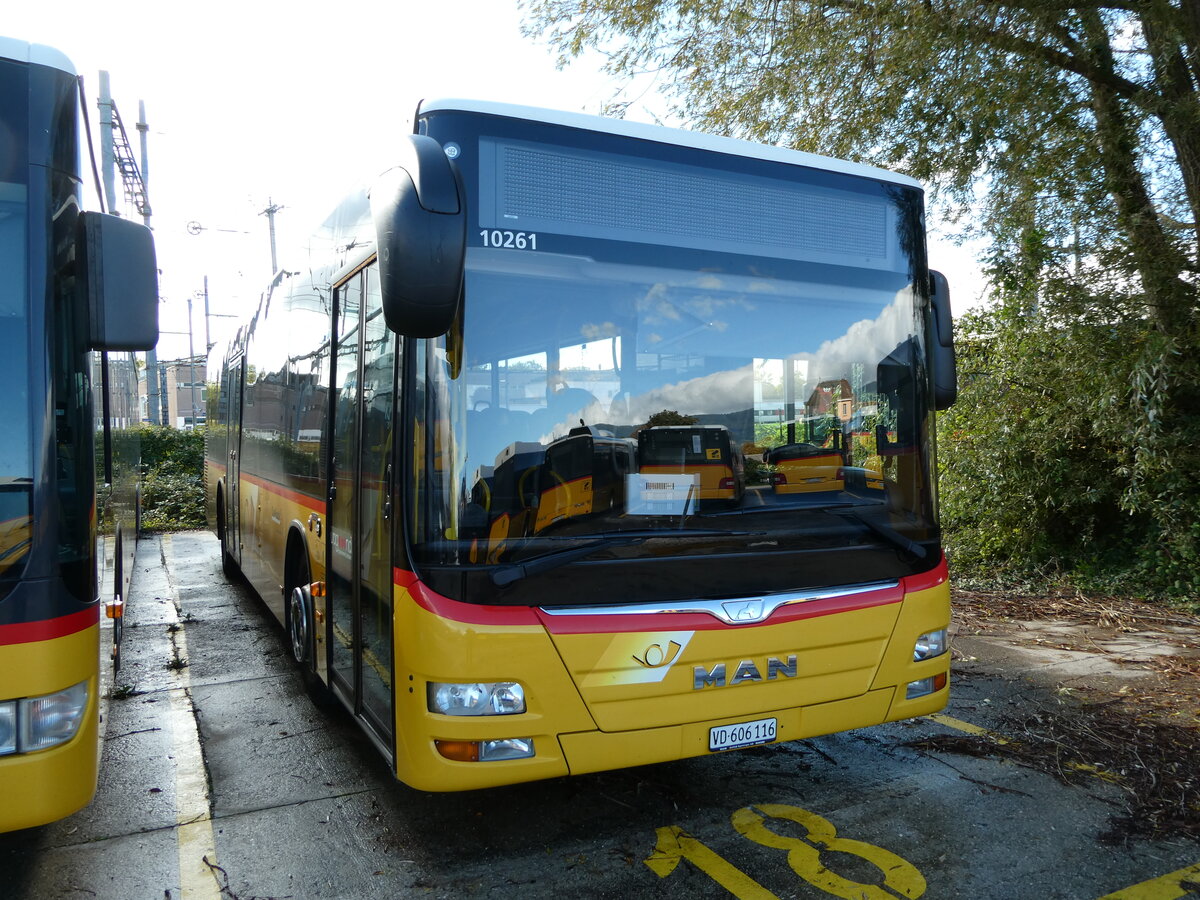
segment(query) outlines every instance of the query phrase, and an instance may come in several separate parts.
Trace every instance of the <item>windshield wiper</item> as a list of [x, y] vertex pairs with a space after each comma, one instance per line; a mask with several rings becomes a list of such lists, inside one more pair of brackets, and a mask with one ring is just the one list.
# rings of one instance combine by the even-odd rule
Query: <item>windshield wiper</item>
[[[541, 573], [585, 557], [600, 548], [638, 544], [650, 539], [677, 539], [681, 537], [704, 537], [749, 536], [766, 534], [760, 530], [755, 532], [700, 528], [687, 528], [682, 530], [642, 529], [619, 530], [591, 533], [587, 535], [591, 540], [577, 546], [549, 551], [520, 562], [501, 566], [491, 571], [490, 578], [497, 587], [507, 586], [529, 575]], [[563, 537], [549, 537], [540, 540], [570, 540], [579, 538]]]
[[569, 562], [589, 556], [593, 552], [602, 548], [640, 543], [647, 538], [642, 535], [605, 536], [603, 539], [590, 541], [575, 547], [554, 550], [521, 562], [498, 567], [490, 573], [491, 580], [497, 587], [505, 587], [527, 576], [557, 568]]
[[861, 507], [825, 509], [828, 513], [844, 519], [851, 518], [898, 549], [910, 553], [919, 559], [924, 560], [928, 555], [927, 548], [905, 536], [890, 526], [866, 517], [861, 514]]

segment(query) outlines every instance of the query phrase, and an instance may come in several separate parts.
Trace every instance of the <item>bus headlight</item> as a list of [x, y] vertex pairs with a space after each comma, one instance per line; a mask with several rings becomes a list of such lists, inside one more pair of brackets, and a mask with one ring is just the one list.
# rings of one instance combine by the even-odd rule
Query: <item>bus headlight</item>
[[476, 683], [436, 683], [430, 682], [427, 689], [428, 708], [431, 712], [455, 716], [475, 716], [520, 714], [526, 711], [524, 689], [519, 683], [511, 682]]
[[919, 635], [914, 645], [914, 663], [938, 656], [945, 652], [947, 648], [947, 633], [945, 628]]
[[5, 701], [0, 704], [0, 756], [15, 753], [16, 747], [17, 701]]
[[20, 727], [19, 752], [29, 752], [46, 749], [68, 741], [76, 735], [83, 720], [88, 705], [88, 683], [85, 681], [56, 693], [20, 700]]

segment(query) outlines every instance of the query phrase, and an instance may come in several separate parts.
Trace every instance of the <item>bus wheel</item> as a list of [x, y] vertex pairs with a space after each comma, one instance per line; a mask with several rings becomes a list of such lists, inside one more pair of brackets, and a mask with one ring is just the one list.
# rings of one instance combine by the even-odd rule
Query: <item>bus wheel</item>
[[227, 547], [227, 531], [225, 519], [225, 507], [223, 494], [218, 493], [217, 502], [217, 514], [216, 518], [221, 557], [222, 571], [226, 579], [232, 582], [236, 581], [239, 573], [237, 564], [233, 558]]
[[287, 596], [285, 623], [292, 655], [298, 665], [305, 689], [318, 708], [332, 708], [333, 696], [316, 672], [315, 621], [313, 600], [310, 587], [311, 576], [307, 559], [301, 550], [294, 565], [289, 563], [291, 589]]
[[293, 587], [289, 601], [289, 633], [293, 657], [306, 671], [311, 657], [312, 635], [312, 600], [307, 576], [306, 565], [302, 564], [298, 573], [298, 583]]

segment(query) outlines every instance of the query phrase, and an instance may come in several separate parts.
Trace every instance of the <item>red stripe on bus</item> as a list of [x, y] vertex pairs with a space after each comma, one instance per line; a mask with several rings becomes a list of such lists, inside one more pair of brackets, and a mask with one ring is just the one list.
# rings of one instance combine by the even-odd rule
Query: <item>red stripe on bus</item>
[[411, 571], [395, 568], [393, 583], [408, 590], [418, 606], [442, 618], [464, 624], [503, 627], [539, 625], [539, 621], [534, 609], [522, 606], [502, 606], [471, 604], [453, 600], [436, 593], [425, 585]]
[[[443, 597], [427, 587], [411, 571], [395, 568], [394, 583], [408, 590], [419, 606], [443, 618], [466, 624], [501, 626], [541, 624], [552, 634], [613, 633], [670, 630], [712, 630], [747, 627], [727, 625], [706, 613], [663, 613], [655, 614], [555, 616], [541, 613], [535, 608], [475, 605]], [[850, 594], [788, 605], [777, 610], [764, 624], [778, 624], [843, 613], [901, 602], [907, 594], [938, 586], [948, 579], [944, 554], [938, 565], [931, 571], [902, 579], [899, 585], [862, 593]]]
[[10, 645], [46, 641], [64, 637], [83, 631], [99, 622], [99, 604], [98, 603], [78, 612], [49, 619], [0, 626], [0, 645]]
[[903, 591], [897, 586], [864, 593], [852, 594], [802, 602], [781, 607], [766, 620], [752, 624], [730, 625], [707, 613], [676, 613], [672, 612], [639, 614], [557, 616], [542, 612], [539, 617], [549, 632], [557, 634], [577, 634], [688, 630], [692, 631], [735, 630], [758, 625], [776, 625], [898, 603], [903, 599]]
[[278, 496], [322, 514], [326, 513], [326, 503], [318, 498], [291, 489], [272, 481], [267, 480], [257, 476], [242, 473], [241, 478], [245, 481]]

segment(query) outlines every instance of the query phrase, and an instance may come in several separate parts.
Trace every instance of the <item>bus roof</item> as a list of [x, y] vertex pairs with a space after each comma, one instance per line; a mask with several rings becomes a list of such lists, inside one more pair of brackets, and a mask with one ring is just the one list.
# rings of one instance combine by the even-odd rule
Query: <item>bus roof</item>
[[750, 141], [600, 116], [558, 111], [498, 102], [463, 99], [439, 99], [420, 103], [418, 116], [437, 111], [460, 111], [521, 119], [746, 157], [801, 166], [920, 188], [921, 184], [911, 177], [876, 167]]
[[54, 68], [73, 76], [77, 74], [74, 66], [66, 55], [51, 47], [2, 36], [0, 36], [0, 58]]

